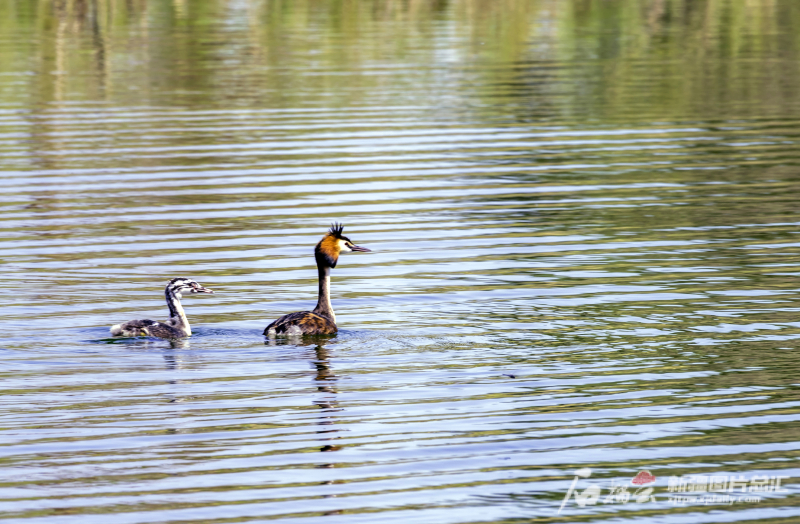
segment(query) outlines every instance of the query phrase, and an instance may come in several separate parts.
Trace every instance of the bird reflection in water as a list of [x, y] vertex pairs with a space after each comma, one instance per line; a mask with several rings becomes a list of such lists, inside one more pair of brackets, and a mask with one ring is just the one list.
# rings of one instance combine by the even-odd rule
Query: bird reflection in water
[[[315, 381], [317, 382], [317, 391], [321, 393], [320, 397], [312, 402], [321, 410], [318, 424], [322, 427], [316, 432], [320, 434], [335, 434], [341, 430], [332, 427], [336, 421], [336, 413], [343, 410], [338, 405], [336, 384], [338, 380], [331, 367], [329, 352], [321, 342], [314, 349], [316, 359], [311, 362], [316, 371]], [[332, 443], [327, 443], [319, 449], [323, 452], [339, 451], [343, 446]], [[332, 435], [322, 438], [323, 441], [331, 441], [342, 437]], [[335, 467], [332, 463], [318, 466], [319, 467]]]
[[[339, 378], [334, 374], [330, 362], [330, 354], [323, 344], [318, 344], [314, 350], [316, 358], [312, 361], [312, 365], [316, 370], [316, 375], [314, 379], [317, 383], [317, 390], [321, 397], [312, 402], [321, 409], [318, 424], [322, 427], [316, 432], [321, 435], [320, 440], [327, 442], [342, 438], [334, 435], [342, 430], [333, 427], [336, 421], [336, 413], [344, 410], [338, 406], [337, 398], [338, 392], [336, 385]], [[339, 451], [343, 446], [332, 443], [327, 443], [320, 448], [320, 452], [332, 452]], [[318, 464], [316, 468], [326, 469], [336, 467], [335, 463]], [[322, 513], [322, 515], [334, 515], [341, 514], [343, 510], [334, 510]], [[335, 480], [327, 480], [320, 483], [322, 485], [330, 485], [342, 482]], [[322, 498], [335, 498], [336, 494], [326, 494]]]
[[[190, 352], [176, 352], [173, 350], [184, 350], [189, 349], [190, 341], [183, 339], [169, 340], [169, 347], [163, 351], [163, 356], [165, 363], [165, 367], [167, 371], [178, 372], [191, 369], [193, 362], [197, 358]], [[166, 383], [177, 387], [175, 391], [171, 392], [165, 394], [168, 403], [181, 403], [191, 399], [191, 397], [178, 394], [178, 389], [185, 389], [181, 386], [191, 382], [175, 377], [168, 379]], [[166, 434], [180, 434], [186, 432], [185, 428], [178, 427], [166, 428]], [[173, 420], [180, 421], [182, 417], [180, 412]]]
[[[334, 435], [341, 430], [334, 427], [337, 418], [336, 413], [344, 410], [339, 407], [337, 399], [338, 391], [336, 385], [339, 378], [333, 371], [330, 360], [330, 352], [325, 346], [326, 341], [318, 341], [314, 349], [314, 357], [311, 361], [312, 368], [316, 370], [315, 379], [318, 395], [312, 404], [319, 408], [319, 418], [317, 423], [320, 427], [316, 433], [320, 435], [320, 440], [326, 444], [319, 448], [321, 452], [334, 452], [340, 450], [344, 447], [333, 442], [341, 437]], [[302, 344], [300, 338], [279, 339], [269, 338], [263, 343], [267, 346], [290, 345], [295, 346]], [[315, 466], [317, 468], [336, 468], [335, 463], [326, 463]], [[325, 481], [320, 484], [333, 484], [339, 481]], [[326, 498], [334, 495], [325, 495]]]
[[[182, 354], [176, 353], [171, 350], [184, 350], [189, 349], [190, 342], [185, 339], [177, 339], [173, 340], [168, 340], [169, 347], [164, 349], [163, 356], [166, 365], [166, 369], [172, 371], [180, 371], [186, 367], [186, 356]], [[179, 379], [167, 381], [171, 384], [182, 383]]]

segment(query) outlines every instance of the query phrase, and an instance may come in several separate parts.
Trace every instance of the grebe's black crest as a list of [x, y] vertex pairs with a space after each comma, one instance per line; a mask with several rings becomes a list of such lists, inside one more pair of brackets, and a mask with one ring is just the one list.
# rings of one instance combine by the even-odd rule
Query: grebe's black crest
[[338, 222], [334, 222], [328, 232], [326, 236], [332, 237], [337, 240], [343, 240], [352, 245], [352, 241], [348, 237], [343, 235], [344, 225]]
[[343, 234], [344, 225], [338, 222], [334, 222], [329, 230], [328, 234], [338, 239], [344, 239]]

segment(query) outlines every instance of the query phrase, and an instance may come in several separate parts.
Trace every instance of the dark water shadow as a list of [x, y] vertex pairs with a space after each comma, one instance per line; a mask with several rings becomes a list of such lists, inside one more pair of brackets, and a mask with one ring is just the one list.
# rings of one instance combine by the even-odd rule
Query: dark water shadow
[[[315, 432], [319, 435], [319, 439], [323, 444], [320, 448], [320, 452], [326, 453], [339, 451], [344, 447], [335, 441], [343, 438], [337, 434], [343, 430], [335, 427], [337, 420], [344, 409], [339, 405], [338, 396], [338, 382], [340, 378], [334, 371], [332, 363], [332, 354], [323, 342], [314, 347], [314, 359], [310, 362], [316, 373], [313, 379], [316, 383], [317, 398], [313, 401], [313, 405], [319, 408], [317, 424], [321, 427]], [[326, 463], [315, 466], [319, 468], [335, 468], [335, 463]]]

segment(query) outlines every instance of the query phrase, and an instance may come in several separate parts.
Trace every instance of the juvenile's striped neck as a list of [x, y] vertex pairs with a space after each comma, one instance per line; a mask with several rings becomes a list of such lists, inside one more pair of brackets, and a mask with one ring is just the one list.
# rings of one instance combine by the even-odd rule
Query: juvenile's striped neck
[[168, 287], [165, 292], [166, 300], [170, 313], [170, 318], [169, 323], [175, 327], [184, 331], [186, 336], [191, 336], [191, 329], [185, 313], [180, 301], [175, 294], [173, 290]]

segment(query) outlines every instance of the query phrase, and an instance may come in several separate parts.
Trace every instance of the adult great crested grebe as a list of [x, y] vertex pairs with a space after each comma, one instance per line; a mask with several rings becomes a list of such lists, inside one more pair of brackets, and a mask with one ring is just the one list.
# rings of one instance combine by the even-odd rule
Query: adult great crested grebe
[[339, 254], [345, 252], [370, 252], [370, 249], [354, 245], [351, 240], [342, 234], [344, 226], [335, 222], [315, 248], [315, 257], [318, 269], [319, 283], [319, 294], [318, 303], [314, 310], [288, 314], [281, 317], [267, 326], [263, 333], [265, 336], [288, 335], [310, 335], [333, 334], [337, 332], [336, 319], [330, 300], [330, 269], [335, 267], [338, 261]]
[[166, 300], [170, 313], [170, 319], [165, 323], [155, 321], [147, 319], [130, 321], [112, 326], [110, 330], [112, 335], [128, 337], [143, 336], [149, 336], [168, 339], [182, 338], [191, 336], [192, 332], [187, 318], [180, 302], [183, 293], [214, 293], [213, 291], [204, 287], [190, 278], [177, 277], [169, 281], [165, 289]]

